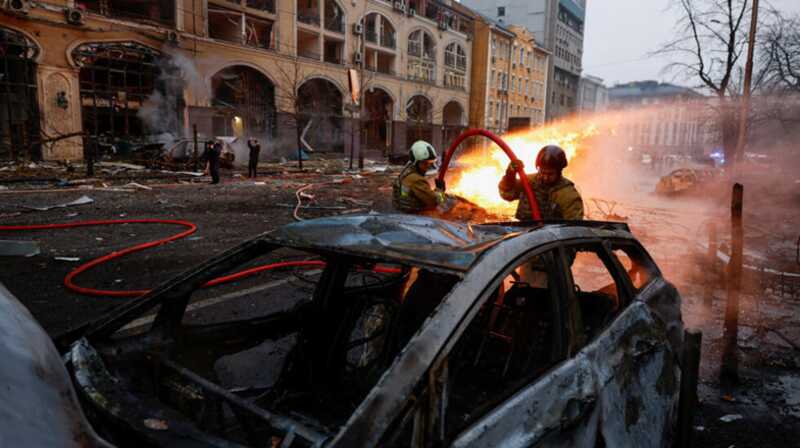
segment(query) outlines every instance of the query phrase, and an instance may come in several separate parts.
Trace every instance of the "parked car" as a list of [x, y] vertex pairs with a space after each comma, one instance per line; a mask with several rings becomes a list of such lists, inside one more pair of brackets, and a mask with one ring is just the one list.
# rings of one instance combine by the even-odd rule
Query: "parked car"
[[[489, 446], [671, 446], [681, 377], [678, 361], [683, 335], [679, 295], [624, 224], [602, 222], [465, 224], [418, 216], [375, 214], [315, 219], [292, 224], [242, 244], [58, 340], [81, 402], [95, 429], [110, 442], [122, 446], [329, 446], [333, 447], [428, 446], [480, 447]], [[217, 313], [199, 319], [187, 310], [195, 291], [211, 279], [254, 260], [273, 256], [312, 257], [326, 262], [257, 298], [274, 309], [257, 316], [227, 320]], [[273, 371], [271, 381], [246, 384], [227, 381], [233, 367], [243, 375]]]

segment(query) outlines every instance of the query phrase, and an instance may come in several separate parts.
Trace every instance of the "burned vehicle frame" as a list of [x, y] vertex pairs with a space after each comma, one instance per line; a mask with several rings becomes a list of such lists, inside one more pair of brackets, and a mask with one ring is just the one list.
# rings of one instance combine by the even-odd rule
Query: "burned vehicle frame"
[[[564, 223], [505, 223], [473, 226], [423, 217], [392, 215], [367, 215], [319, 219], [293, 224], [247, 242], [182, 275], [98, 320], [59, 339], [78, 394], [95, 428], [114, 443], [197, 446], [502, 446], [670, 446], [678, 405], [680, 370], [678, 361], [683, 335], [679, 295], [624, 225], [596, 222]], [[267, 253], [286, 247], [314, 254], [328, 262], [319, 272], [312, 296], [287, 309], [248, 319], [199, 325], [183, 322], [193, 292], [210, 280]], [[226, 353], [238, 352], [292, 335], [296, 337], [275, 384], [266, 391], [231, 390], [214, 381], [209, 362]], [[133, 320], [157, 309], [149, 329], [130, 335], [121, 330]], [[598, 263], [582, 274], [576, 270], [588, 254]], [[612, 283], [589, 287], [601, 270]], [[378, 325], [366, 315], [381, 317]]]

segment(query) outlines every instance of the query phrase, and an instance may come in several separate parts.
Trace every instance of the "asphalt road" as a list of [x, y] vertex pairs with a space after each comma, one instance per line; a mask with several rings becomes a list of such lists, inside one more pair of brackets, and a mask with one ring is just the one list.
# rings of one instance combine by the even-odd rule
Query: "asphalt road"
[[[315, 185], [304, 191], [315, 198], [302, 200], [317, 206], [369, 210], [390, 210], [390, 197], [386, 189], [386, 175], [356, 176], [327, 175], [316, 173], [290, 173], [280, 177], [264, 177], [255, 181], [227, 178], [220, 186], [201, 183], [150, 185], [153, 190], [135, 189], [124, 191], [60, 189], [26, 193], [6, 191], [0, 196], [0, 225], [23, 225], [82, 221], [145, 218], [180, 219], [196, 223], [199, 231], [187, 238], [118, 259], [78, 276], [76, 283], [82, 286], [112, 289], [144, 289], [153, 287], [225, 250], [257, 235], [294, 221], [292, 208], [281, 205], [296, 203], [295, 190], [310, 183]], [[144, 224], [127, 224], [75, 229], [18, 232], [0, 231], [0, 239], [38, 241], [42, 253], [31, 257], [0, 257], [0, 281], [27, 306], [47, 331], [53, 335], [100, 316], [127, 299], [82, 296], [69, 291], [63, 284], [64, 276], [81, 263], [132, 245], [168, 236], [183, 229], [175, 226]], [[277, 272], [265, 274], [207, 292], [212, 295], [224, 295], [232, 290], [253, 287], [287, 275]], [[41, 206], [70, 202], [85, 195], [95, 200], [91, 204], [45, 211], [27, 211], [20, 206]], [[299, 216], [310, 218], [342, 212], [338, 209], [300, 209]], [[55, 257], [75, 257], [81, 261], [61, 261]]]

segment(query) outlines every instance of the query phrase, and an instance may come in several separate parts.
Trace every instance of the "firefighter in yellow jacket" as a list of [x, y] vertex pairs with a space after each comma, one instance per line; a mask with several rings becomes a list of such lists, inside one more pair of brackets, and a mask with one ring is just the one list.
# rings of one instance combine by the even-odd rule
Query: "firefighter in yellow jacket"
[[424, 175], [433, 165], [437, 157], [434, 147], [428, 143], [420, 140], [416, 142], [411, 146], [409, 163], [404, 168], [393, 184], [393, 207], [402, 212], [415, 214], [433, 211], [445, 201], [444, 188], [437, 185], [437, 189], [433, 190]]
[[[562, 171], [567, 165], [566, 155], [562, 149], [555, 145], [549, 145], [542, 148], [538, 154], [536, 161], [537, 173], [527, 176], [539, 206], [542, 220], [582, 220], [584, 216], [583, 201], [573, 182], [562, 176]], [[516, 218], [522, 220], [531, 220], [531, 214], [530, 205], [525, 194], [521, 181], [516, 176], [514, 161], [508, 167], [498, 186], [501, 197], [507, 201], [520, 200], [516, 213]]]

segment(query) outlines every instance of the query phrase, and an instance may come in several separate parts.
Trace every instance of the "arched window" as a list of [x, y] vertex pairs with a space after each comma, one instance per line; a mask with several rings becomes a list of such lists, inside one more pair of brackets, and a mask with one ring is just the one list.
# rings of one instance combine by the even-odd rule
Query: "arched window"
[[396, 33], [394, 28], [387, 18], [378, 13], [371, 13], [365, 16], [363, 24], [364, 26], [365, 41], [377, 44], [383, 47], [395, 49], [396, 45]]
[[38, 84], [36, 58], [39, 52], [38, 46], [22, 33], [11, 29], [0, 27], [0, 160], [27, 158], [37, 160], [41, 158], [40, 131], [40, 123], [37, 88]]
[[418, 30], [410, 33], [408, 40], [408, 52], [409, 56], [418, 57], [429, 60], [435, 61], [436, 55], [436, 50], [433, 36], [423, 30]]
[[345, 30], [345, 16], [344, 9], [334, 0], [325, 0], [324, 7], [325, 9], [324, 26], [326, 30], [337, 32], [343, 34]]
[[417, 30], [410, 34], [408, 40], [408, 56], [407, 75], [409, 79], [414, 80], [435, 83], [436, 77], [436, 47], [432, 36], [424, 30]]
[[445, 65], [448, 67], [457, 69], [462, 71], [466, 71], [467, 61], [466, 53], [461, 45], [454, 42], [445, 47]]

